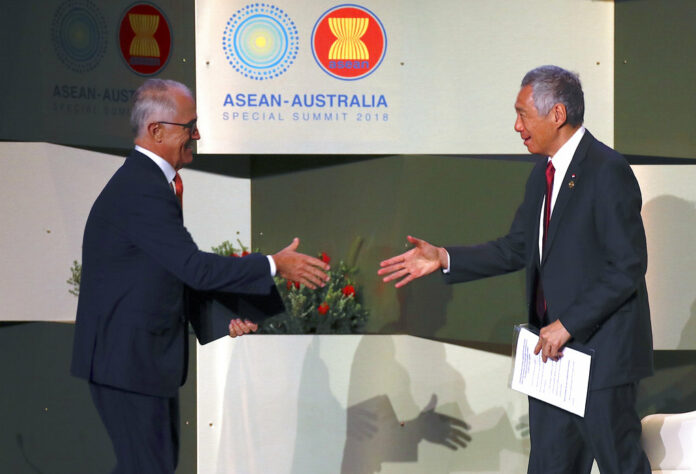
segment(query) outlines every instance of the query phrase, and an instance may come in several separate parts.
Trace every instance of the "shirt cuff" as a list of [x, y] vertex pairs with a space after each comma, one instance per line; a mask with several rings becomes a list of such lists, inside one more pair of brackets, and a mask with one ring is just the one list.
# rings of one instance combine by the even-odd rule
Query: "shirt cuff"
[[276, 265], [272, 257], [273, 256], [268, 255], [267, 257], [270, 265], [270, 272], [272, 277], [275, 277], [276, 275]]
[[448, 253], [445, 248], [445, 251], [447, 255], [447, 267], [443, 269], [442, 270], [443, 273], [446, 274], [450, 273], [450, 257], [449, 253]]

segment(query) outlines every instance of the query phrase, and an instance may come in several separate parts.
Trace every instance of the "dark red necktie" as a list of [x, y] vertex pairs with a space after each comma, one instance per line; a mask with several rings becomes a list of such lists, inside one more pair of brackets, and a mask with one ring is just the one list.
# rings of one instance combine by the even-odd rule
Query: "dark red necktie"
[[552, 199], [553, 183], [554, 179], [555, 169], [550, 159], [547, 164], [546, 171], [546, 198], [545, 202], [544, 223], [544, 228], [542, 244], [542, 250], [544, 246], [546, 241], [551, 212], [551, 203]]
[[181, 178], [178, 172], [175, 175], [173, 182], [174, 182], [175, 192], [176, 196], [179, 201], [181, 206], [183, 207], [183, 183]]
[[[545, 246], [548, 230], [551, 212], [551, 204], [553, 187], [553, 183], [555, 171], [551, 161], [549, 159], [546, 169], [546, 197], [544, 207], [544, 223], [542, 239], [542, 255]], [[547, 323], [546, 318], [547, 305], [541, 280], [540, 269], [537, 275], [536, 302], [536, 310], [539, 321], [542, 326]]]

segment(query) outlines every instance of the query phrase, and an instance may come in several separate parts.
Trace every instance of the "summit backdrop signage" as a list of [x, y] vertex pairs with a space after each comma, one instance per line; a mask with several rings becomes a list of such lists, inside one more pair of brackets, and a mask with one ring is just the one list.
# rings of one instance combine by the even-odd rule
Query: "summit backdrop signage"
[[[609, 141], [613, 135], [613, 3], [605, 2], [525, 0], [512, 11], [504, 0], [437, 0], [430, 2], [390, 0], [345, 3], [322, 0], [274, 0], [268, 3], [232, 0], [196, 0], [196, 80], [201, 153], [370, 154], [414, 154], [527, 153], [513, 128], [515, 99], [523, 73], [539, 65], [552, 63], [579, 72], [589, 104], [586, 118], [594, 133]], [[550, 37], [583, 37], [583, 48], [560, 42], [548, 43]], [[543, 30], [548, 34], [531, 34]]]
[[69, 145], [115, 148], [130, 148], [133, 142], [133, 133], [129, 124], [133, 93], [149, 77], [176, 79], [193, 87], [195, 82], [194, 31], [194, 5], [173, 0], [135, 1], [131, 0], [25, 0], [4, 2], [0, 22], [0, 29], [7, 39], [3, 45], [6, 60], [0, 96], [4, 111], [0, 116], [0, 140], [43, 141]]

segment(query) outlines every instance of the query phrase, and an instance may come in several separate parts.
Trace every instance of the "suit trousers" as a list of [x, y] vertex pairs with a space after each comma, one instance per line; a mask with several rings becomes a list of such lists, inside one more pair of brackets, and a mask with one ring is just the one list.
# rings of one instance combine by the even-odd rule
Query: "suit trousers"
[[591, 472], [593, 460], [597, 461], [601, 474], [638, 474], [651, 472], [649, 463], [640, 443], [641, 429], [640, 419], [635, 409], [637, 382], [615, 387], [589, 391], [584, 418], [531, 397], [529, 403], [531, 449], [529, 462], [528, 473], [539, 474], [585, 474]]
[[178, 395], [170, 398], [145, 395], [89, 382], [89, 386], [94, 403], [112, 442], [118, 464], [112, 474], [174, 474], [178, 461], [179, 439], [179, 404]]

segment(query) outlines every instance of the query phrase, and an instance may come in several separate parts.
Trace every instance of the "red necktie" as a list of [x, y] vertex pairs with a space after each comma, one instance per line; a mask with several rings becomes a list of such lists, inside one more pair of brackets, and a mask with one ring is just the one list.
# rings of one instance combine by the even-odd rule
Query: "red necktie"
[[553, 183], [554, 179], [555, 169], [550, 159], [547, 164], [546, 171], [546, 198], [545, 202], [544, 225], [544, 229], [542, 245], [542, 249], [545, 244], [547, 236], [551, 212], [551, 203], [552, 199]]
[[[551, 161], [548, 161], [546, 169], [546, 197], [544, 207], [544, 223], [542, 241], [542, 250], [544, 248], [547, 236], [551, 212], [551, 204], [553, 187], [553, 183], [555, 171]], [[540, 325], [542, 326], [547, 323], [546, 317], [547, 305], [541, 280], [541, 275], [537, 273], [536, 304], [536, 310]]]
[[175, 174], [174, 181], [175, 193], [177, 198], [179, 201], [181, 206], [183, 207], [183, 183], [181, 178], [178, 172]]

